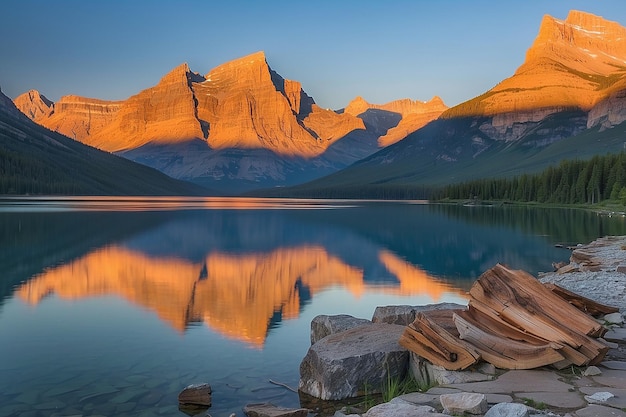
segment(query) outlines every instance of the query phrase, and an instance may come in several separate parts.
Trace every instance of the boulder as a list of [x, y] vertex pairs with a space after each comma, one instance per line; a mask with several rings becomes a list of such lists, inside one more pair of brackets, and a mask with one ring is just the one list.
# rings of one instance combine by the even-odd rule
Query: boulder
[[304, 408], [294, 409], [279, 407], [269, 403], [260, 403], [256, 404], [249, 404], [242, 408], [247, 417], [306, 417], [310, 411]]
[[414, 321], [418, 312], [437, 310], [458, 309], [464, 309], [466, 306], [454, 303], [441, 303], [437, 304], [433, 304], [418, 306], [401, 305], [381, 306], [376, 307], [375, 311], [372, 318], [372, 323], [382, 323], [402, 325], [404, 326], [408, 325]]
[[421, 406], [401, 401], [395, 401], [377, 405], [369, 409], [364, 415], [364, 417], [444, 417], [450, 417], [443, 414], [437, 413], [435, 409], [429, 406]]
[[485, 413], [484, 417], [528, 417], [529, 415], [528, 407], [526, 405], [518, 403], [498, 403], [492, 407]]
[[358, 318], [348, 315], [317, 315], [311, 322], [311, 346], [315, 343], [328, 335], [338, 333], [362, 325], [371, 324], [370, 320]]
[[310, 347], [300, 365], [300, 374], [299, 389], [302, 393], [325, 400], [338, 400], [368, 394], [380, 393], [384, 382], [391, 378], [403, 378], [408, 368], [408, 351], [399, 345], [398, 341], [404, 330], [404, 326], [377, 323], [361, 326], [327, 336]]
[[461, 392], [459, 393], [444, 394], [440, 396], [440, 401], [446, 413], [451, 414], [460, 414], [465, 415], [465, 413], [476, 415], [483, 414], [488, 410], [488, 403], [485, 394], [477, 393]]
[[202, 383], [200, 384], [194, 384], [190, 385], [185, 388], [179, 393], [178, 398], [179, 404], [184, 405], [211, 406], [211, 392], [212, 394], [211, 386], [207, 383]]

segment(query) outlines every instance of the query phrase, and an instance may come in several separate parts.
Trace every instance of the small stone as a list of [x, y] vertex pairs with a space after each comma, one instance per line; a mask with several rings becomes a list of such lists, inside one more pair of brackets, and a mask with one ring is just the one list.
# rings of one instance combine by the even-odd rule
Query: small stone
[[602, 372], [598, 367], [594, 366], [588, 366], [583, 373], [584, 376], [595, 376], [600, 375], [603, 373]]
[[605, 339], [612, 342], [619, 342], [617, 343], [623, 342], [621, 343], [626, 342], [626, 329], [624, 328], [614, 328], [609, 330], [605, 333], [604, 338]]
[[477, 371], [483, 374], [490, 375], [495, 375], [496, 373], [496, 367], [492, 364], [488, 362], [481, 362], [476, 368]]
[[529, 415], [528, 407], [526, 405], [518, 403], [500, 403], [495, 405], [485, 413], [484, 417], [528, 417]]
[[244, 407], [243, 412], [249, 417], [306, 417], [310, 411], [304, 408], [294, 409], [279, 407], [269, 403], [259, 403], [257, 404], [249, 404]]
[[614, 313], [608, 314], [603, 317], [604, 321], [605, 321], [610, 324], [621, 324], [625, 321], [621, 313], [617, 312]]
[[202, 383], [200, 384], [193, 384], [188, 386], [179, 393], [178, 398], [179, 404], [184, 404], [204, 406], [211, 407], [211, 392], [212, 394], [211, 386], [207, 383]]
[[598, 338], [597, 340], [609, 347], [611, 349], [617, 349], [619, 348], [619, 344], [614, 342], [610, 342], [606, 340], [603, 338]]
[[448, 394], [444, 394], [440, 396], [440, 402], [444, 408], [444, 412], [451, 414], [458, 413], [460, 414], [467, 413], [476, 415], [485, 413], [488, 409], [488, 403], [484, 394], [477, 393], [461, 392], [462, 393]]
[[597, 392], [595, 393], [584, 397], [587, 402], [591, 404], [599, 404], [606, 403], [609, 399], [614, 397], [613, 393], [607, 392]]

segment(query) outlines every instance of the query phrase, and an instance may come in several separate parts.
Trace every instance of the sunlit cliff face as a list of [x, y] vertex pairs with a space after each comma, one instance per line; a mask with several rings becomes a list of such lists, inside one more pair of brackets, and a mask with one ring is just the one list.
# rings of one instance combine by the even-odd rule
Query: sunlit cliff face
[[[357, 298], [367, 291], [363, 271], [328, 253], [322, 246], [304, 246], [277, 249], [268, 253], [233, 254], [214, 252], [207, 255], [203, 262], [196, 263], [180, 258], [152, 258], [143, 253], [118, 246], [101, 248], [68, 264], [46, 270], [22, 285], [17, 292], [22, 301], [35, 305], [48, 295], [53, 294], [65, 299], [76, 299], [106, 295], [119, 296], [139, 306], [153, 311], [176, 330], [183, 332], [190, 322], [203, 321], [207, 326], [226, 337], [242, 341], [255, 347], [263, 346], [272, 319], [292, 319], [298, 317], [304, 297], [311, 297], [330, 287], [343, 287]], [[426, 295], [436, 302], [445, 292], [456, 291], [387, 251], [381, 251], [379, 258], [389, 271], [398, 278], [399, 286], [387, 286], [383, 291], [406, 295]]]

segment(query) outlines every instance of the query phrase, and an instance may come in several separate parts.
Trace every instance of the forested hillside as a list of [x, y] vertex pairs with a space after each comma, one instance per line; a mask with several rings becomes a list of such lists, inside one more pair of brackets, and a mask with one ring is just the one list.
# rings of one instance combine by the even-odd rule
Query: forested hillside
[[526, 174], [518, 177], [503, 179], [481, 179], [447, 186], [434, 194], [433, 199], [465, 199], [500, 200], [564, 204], [593, 204], [608, 200], [619, 200], [622, 204], [626, 204], [626, 152], [602, 156], [597, 156], [585, 161], [580, 160], [564, 161], [555, 167], [551, 167], [538, 174], [532, 175]]

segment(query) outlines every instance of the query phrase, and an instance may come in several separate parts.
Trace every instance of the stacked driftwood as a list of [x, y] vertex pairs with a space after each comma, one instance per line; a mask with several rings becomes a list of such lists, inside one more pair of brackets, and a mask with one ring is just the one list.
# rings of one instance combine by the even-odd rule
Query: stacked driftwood
[[400, 344], [420, 356], [449, 370], [460, 370], [465, 369], [482, 359], [502, 369], [528, 369], [549, 365], [561, 369], [572, 364], [580, 366], [597, 364], [603, 359], [609, 348], [599, 339], [607, 330], [591, 315], [612, 313], [619, 310], [595, 302], [552, 284], [543, 285], [535, 277], [521, 270], [513, 270], [498, 264], [480, 276], [471, 288], [468, 308], [460, 310], [442, 310], [418, 314], [414, 322], [407, 326], [400, 340]]

